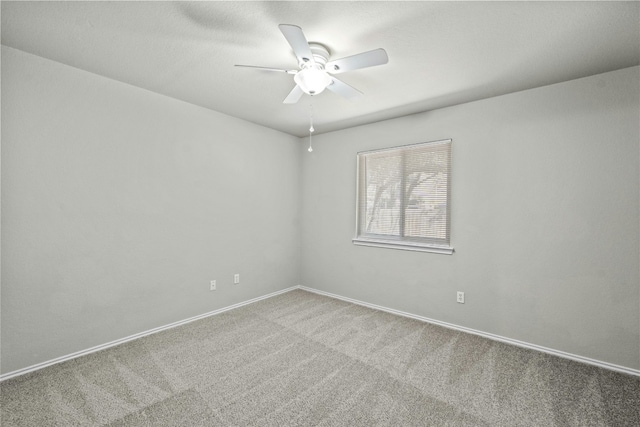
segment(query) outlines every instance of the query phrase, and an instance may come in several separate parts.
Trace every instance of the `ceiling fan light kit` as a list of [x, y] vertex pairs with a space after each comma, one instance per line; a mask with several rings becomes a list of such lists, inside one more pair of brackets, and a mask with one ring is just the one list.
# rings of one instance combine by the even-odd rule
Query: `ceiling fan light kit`
[[294, 75], [294, 80], [304, 93], [311, 95], [316, 95], [322, 92], [326, 87], [330, 85], [332, 81], [330, 76], [321, 68], [311, 66], [304, 68]]
[[308, 43], [309, 48], [313, 60], [304, 56], [299, 64], [300, 70], [294, 74], [294, 81], [302, 90], [305, 93], [312, 96], [319, 94], [328, 86], [332, 83], [332, 79], [325, 70], [325, 66], [330, 54], [328, 49], [319, 43]]

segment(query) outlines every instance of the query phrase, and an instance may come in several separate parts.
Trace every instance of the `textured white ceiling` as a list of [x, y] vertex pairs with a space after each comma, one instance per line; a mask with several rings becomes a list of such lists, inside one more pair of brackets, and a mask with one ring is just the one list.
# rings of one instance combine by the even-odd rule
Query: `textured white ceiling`
[[297, 105], [281, 104], [294, 85], [291, 75], [233, 67], [238, 63], [290, 69], [297, 67], [295, 56], [277, 26], [282, 23], [300, 25], [308, 39], [328, 46], [334, 59], [381, 47], [389, 54], [389, 64], [340, 74], [340, 79], [366, 94], [355, 103], [327, 91], [313, 98], [315, 129], [321, 133], [623, 68], [640, 64], [640, 2], [215, 2], [2, 2], [2, 44], [301, 137], [307, 134], [310, 97], [305, 95]]

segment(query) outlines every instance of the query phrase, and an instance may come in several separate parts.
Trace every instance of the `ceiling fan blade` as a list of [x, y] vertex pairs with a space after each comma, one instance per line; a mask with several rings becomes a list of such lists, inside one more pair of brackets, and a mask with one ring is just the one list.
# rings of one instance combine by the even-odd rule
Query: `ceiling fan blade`
[[305, 62], [315, 65], [315, 61], [307, 40], [301, 28], [295, 25], [281, 24], [278, 26], [292, 48], [297, 58], [299, 63]]
[[334, 77], [331, 77], [332, 83], [326, 88], [333, 92], [346, 98], [350, 100], [354, 100], [359, 97], [363, 95], [363, 93], [349, 85]]
[[300, 87], [300, 86], [296, 85], [283, 102], [283, 103], [288, 104], [293, 104], [297, 103], [304, 93]]
[[241, 65], [237, 64], [234, 66], [239, 67], [252, 68], [261, 70], [279, 72], [283, 72], [289, 74], [296, 74], [298, 70], [288, 70], [275, 68], [258, 66], [246, 65]]
[[381, 48], [380, 48], [347, 57], [328, 62], [325, 66], [326, 71], [332, 74], [337, 74], [353, 70], [386, 64], [388, 61], [388, 57], [386, 51]]

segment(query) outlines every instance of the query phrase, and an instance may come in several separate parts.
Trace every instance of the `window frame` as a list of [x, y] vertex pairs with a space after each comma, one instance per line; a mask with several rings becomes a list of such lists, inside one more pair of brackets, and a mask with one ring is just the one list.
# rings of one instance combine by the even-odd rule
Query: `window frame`
[[[431, 141], [366, 151], [358, 152], [356, 158], [357, 167], [356, 176], [356, 223], [355, 236], [351, 241], [356, 245], [435, 253], [451, 255], [455, 251], [451, 244], [451, 175], [452, 139], [443, 139], [441, 140]], [[362, 190], [366, 191], [366, 182], [362, 183], [361, 179], [367, 180], [361, 168], [366, 156], [389, 152], [390, 156], [394, 154], [401, 154], [403, 159], [400, 167], [401, 185], [404, 190], [405, 171], [404, 166], [404, 157], [409, 150], [423, 146], [448, 144], [449, 156], [448, 160], [446, 206], [446, 239], [417, 238], [413, 237], [403, 237], [404, 229], [404, 217], [408, 201], [404, 194], [400, 202], [400, 222], [398, 235], [377, 234], [363, 232], [361, 223], [367, 211], [362, 212], [363, 206], [360, 199]]]

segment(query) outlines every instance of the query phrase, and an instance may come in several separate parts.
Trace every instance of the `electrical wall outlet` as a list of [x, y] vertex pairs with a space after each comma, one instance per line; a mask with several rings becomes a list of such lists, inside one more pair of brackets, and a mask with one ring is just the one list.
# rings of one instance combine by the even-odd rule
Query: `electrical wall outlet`
[[211, 280], [210, 283], [210, 291], [215, 291], [217, 289], [216, 280]]
[[234, 277], [234, 284], [239, 284], [240, 280], [240, 276], [239, 274], [235, 274]]
[[464, 304], [464, 292], [457, 291], [457, 303], [461, 303]]

